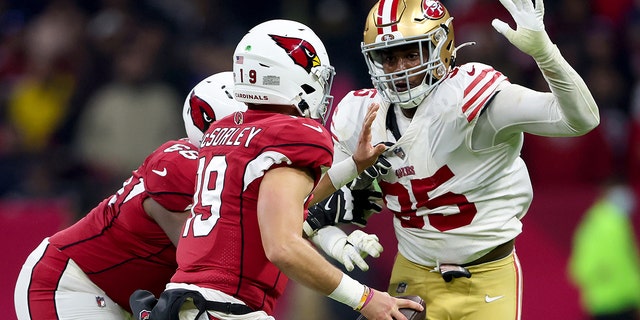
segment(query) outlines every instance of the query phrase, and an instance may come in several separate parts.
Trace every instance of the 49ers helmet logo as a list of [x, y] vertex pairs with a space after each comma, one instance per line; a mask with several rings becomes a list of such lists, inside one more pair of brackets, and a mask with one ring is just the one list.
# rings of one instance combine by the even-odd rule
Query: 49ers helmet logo
[[302, 39], [279, 36], [270, 34], [269, 36], [275, 41], [277, 45], [284, 49], [291, 58], [295, 64], [299, 65], [309, 73], [313, 67], [321, 65], [321, 63], [315, 48], [307, 41]]
[[441, 1], [433, 0], [423, 0], [422, 3], [422, 10], [425, 17], [431, 20], [437, 20], [441, 18], [445, 15], [445, 10], [444, 6], [439, 2]]
[[190, 115], [194, 125], [196, 127], [202, 132], [206, 132], [209, 127], [216, 119], [215, 113], [211, 105], [204, 100], [197, 96], [193, 90], [189, 98], [190, 111]]

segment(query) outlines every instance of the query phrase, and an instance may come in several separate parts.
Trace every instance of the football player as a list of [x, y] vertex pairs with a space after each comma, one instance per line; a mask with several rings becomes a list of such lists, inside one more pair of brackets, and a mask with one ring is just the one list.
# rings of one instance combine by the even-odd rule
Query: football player
[[[520, 319], [523, 275], [514, 248], [514, 240], [522, 230], [522, 220], [532, 200], [532, 188], [525, 164], [519, 156], [525, 133], [553, 137], [580, 136], [595, 128], [600, 122], [598, 107], [584, 81], [566, 61], [547, 35], [543, 22], [544, 3], [540, 0], [499, 0], [516, 22], [516, 30], [496, 18], [492, 26], [517, 48], [534, 59], [550, 88], [550, 92], [538, 92], [509, 82], [507, 77], [492, 67], [481, 63], [455, 64], [457, 46], [454, 41], [453, 18], [440, 1], [422, 0], [379, 0], [367, 16], [361, 48], [375, 88], [351, 91], [341, 100], [333, 117], [332, 132], [336, 140], [334, 162], [353, 155], [369, 104], [376, 103], [381, 106], [371, 128], [372, 142], [386, 145], [387, 149], [375, 165], [350, 184], [352, 189], [367, 187], [375, 178], [382, 192], [385, 205], [395, 216], [393, 222], [398, 244], [398, 251], [388, 289], [390, 295], [419, 295], [426, 301], [428, 319]], [[364, 217], [342, 217], [343, 211], [332, 210], [335, 216], [314, 221], [362, 221]], [[309, 209], [311, 215], [325, 215], [330, 202]], [[351, 193], [350, 188], [342, 188], [341, 193]]]
[[129, 297], [137, 288], [144, 288], [159, 295], [177, 267], [175, 256], [177, 242], [184, 222], [188, 217], [194, 193], [195, 177], [198, 161], [198, 145], [204, 132], [212, 122], [234, 112], [247, 109], [245, 104], [235, 101], [229, 93], [233, 85], [233, 72], [225, 72], [208, 77], [195, 86], [185, 101], [183, 115], [189, 138], [168, 141], [151, 153], [123, 184], [122, 188], [99, 204], [75, 224], [47, 238], [30, 254], [22, 268], [15, 289], [15, 308], [19, 320], [36, 319], [123, 319], [129, 317]]
[[277, 300], [283, 292], [289, 277], [310, 288], [358, 310], [369, 319], [406, 319], [398, 309], [406, 307], [423, 310], [415, 301], [392, 298], [389, 294], [371, 289], [346, 275], [323, 258], [302, 236], [303, 213], [308, 204], [333, 192], [372, 164], [384, 148], [370, 146], [368, 126], [375, 117], [378, 106], [373, 106], [366, 112], [364, 130], [352, 157], [332, 166], [333, 148], [330, 134], [318, 120], [323, 120], [331, 103], [330, 90], [334, 73], [323, 43], [311, 29], [304, 25], [290, 20], [271, 20], [253, 27], [239, 42], [234, 53], [234, 98], [249, 105], [247, 110], [217, 121], [206, 132], [200, 145], [194, 202], [191, 216], [185, 224], [177, 249], [178, 269], [150, 314], [151, 319], [255, 319], [274, 319], [271, 315]]

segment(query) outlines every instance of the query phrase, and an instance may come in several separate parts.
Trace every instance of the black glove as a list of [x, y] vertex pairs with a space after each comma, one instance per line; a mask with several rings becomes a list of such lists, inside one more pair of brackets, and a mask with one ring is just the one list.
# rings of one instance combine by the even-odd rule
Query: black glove
[[335, 192], [327, 198], [308, 209], [308, 215], [304, 225], [305, 232], [309, 237], [317, 230], [325, 226], [334, 225], [337, 223], [353, 223], [361, 226], [365, 226], [368, 218], [374, 213], [380, 212], [383, 208], [376, 202], [381, 199], [381, 193], [373, 190], [351, 190], [345, 186]]
[[379, 203], [382, 199], [382, 194], [378, 191], [367, 189], [361, 190], [350, 190], [353, 197], [353, 207], [351, 221], [349, 218], [348, 213], [338, 219], [338, 222], [345, 223], [352, 223], [362, 227], [366, 226], [368, 218], [373, 214], [381, 212], [382, 208]]
[[138, 289], [131, 295], [129, 300], [134, 320], [151, 320], [151, 312], [159, 300], [154, 296], [154, 294], [146, 290]]
[[380, 155], [375, 163], [371, 166], [366, 169], [357, 177], [354, 180], [347, 184], [347, 187], [352, 190], [359, 190], [368, 189], [376, 178], [382, 175], [386, 175], [391, 168], [391, 163], [387, 160], [385, 156]]

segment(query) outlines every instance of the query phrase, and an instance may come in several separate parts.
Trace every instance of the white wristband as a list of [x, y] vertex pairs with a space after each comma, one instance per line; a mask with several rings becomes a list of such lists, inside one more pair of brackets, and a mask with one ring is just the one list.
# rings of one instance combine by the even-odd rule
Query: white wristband
[[356, 309], [360, 304], [365, 291], [365, 286], [347, 275], [343, 273], [342, 278], [338, 286], [334, 290], [328, 297], [351, 307], [351, 308]]
[[342, 248], [346, 242], [347, 235], [344, 231], [339, 228], [335, 226], [326, 226], [316, 231], [316, 232], [310, 239], [314, 244], [332, 257], [337, 260], [341, 263], [343, 263], [342, 258], [338, 253], [334, 252], [334, 249], [339, 242], [343, 240], [339, 248]]
[[326, 172], [336, 190], [339, 190], [343, 186], [350, 182], [358, 176], [357, 166], [352, 156], [348, 158], [332, 165], [330, 169]]

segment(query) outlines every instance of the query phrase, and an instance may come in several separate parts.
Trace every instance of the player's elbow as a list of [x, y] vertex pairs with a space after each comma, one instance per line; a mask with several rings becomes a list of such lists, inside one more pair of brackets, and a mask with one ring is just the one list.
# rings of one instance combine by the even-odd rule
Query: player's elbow
[[595, 112], [592, 116], [583, 118], [580, 122], [579, 125], [575, 125], [573, 126], [575, 133], [576, 131], [576, 136], [580, 136], [586, 134], [590, 132], [597, 127], [600, 123], [600, 117], [598, 112]]
[[277, 263], [275, 262], [278, 261], [283, 258], [282, 255], [282, 251], [278, 245], [273, 244], [265, 242], [263, 245], [266, 258], [273, 263]]
[[600, 123], [600, 118], [599, 111], [595, 105], [589, 108], [584, 108], [589, 111], [579, 113], [572, 116], [565, 116], [565, 124], [570, 131], [572, 136], [580, 136], [586, 134], [590, 132], [597, 127]]
[[281, 239], [273, 241], [267, 241], [263, 243], [266, 258], [274, 264], [280, 268], [280, 267], [288, 265], [290, 260], [295, 257], [293, 248], [292, 248], [294, 241], [290, 240]]
[[588, 132], [596, 128], [600, 123], [600, 115], [598, 110], [597, 109], [594, 113], [593, 117], [591, 117], [589, 122], [588, 123]]

